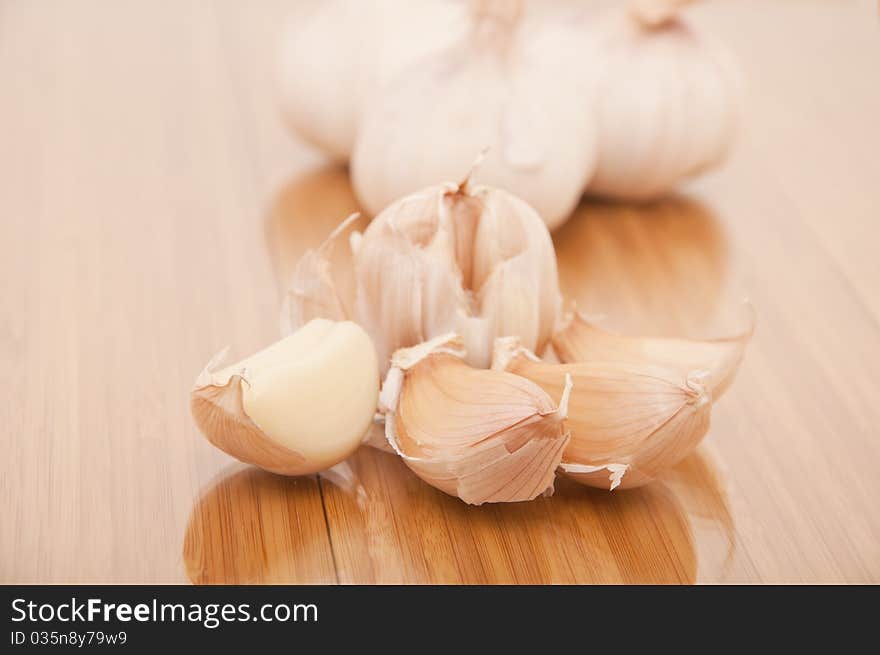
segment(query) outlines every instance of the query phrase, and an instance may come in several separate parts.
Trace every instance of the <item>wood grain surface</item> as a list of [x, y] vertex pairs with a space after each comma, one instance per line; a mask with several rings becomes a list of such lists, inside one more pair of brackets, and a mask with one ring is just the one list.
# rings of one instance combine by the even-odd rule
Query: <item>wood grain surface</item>
[[712, 430], [700, 450], [660, 481], [640, 490], [608, 493], [561, 481], [554, 497], [517, 505], [470, 507], [427, 486], [390, 455], [362, 448], [350, 462], [365, 490], [359, 498], [325, 479], [277, 477], [236, 463], [200, 437], [188, 413], [188, 391], [203, 364], [224, 345], [245, 356], [278, 335], [278, 300], [292, 262], [356, 206], [346, 174], [288, 135], [279, 120], [273, 82], [278, 27], [290, 8], [288, 2], [80, 2], [6, 2], [0, 5], [0, 376], [0, 582], [390, 583], [627, 582], [880, 582], [880, 133], [880, 30], [876, 3], [838, 0], [719, 1], [695, 8], [692, 20], [717, 32], [741, 58], [749, 82], [738, 147], [727, 165], [660, 204], [641, 206], [584, 201], [571, 221], [555, 235], [564, 291], [611, 326], [634, 332], [694, 333], [714, 330], [739, 297], [747, 293], [758, 311], [758, 328], [738, 379], [714, 412]]

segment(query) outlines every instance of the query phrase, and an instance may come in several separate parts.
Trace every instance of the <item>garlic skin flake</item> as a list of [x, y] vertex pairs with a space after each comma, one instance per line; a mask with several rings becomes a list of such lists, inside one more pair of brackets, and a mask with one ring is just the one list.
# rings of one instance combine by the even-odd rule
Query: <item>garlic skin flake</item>
[[353, 291], [354, 284], [352, 271], [348, 270], [344, 280], [339, 278], [331, 262], [333, 254], [347, 229], [359, 218], [360, 214], [354, 213], [337, 226], [318, 248], [307, 250], [298, 262], [291, 277], [291, 282], [282, 301], [281, 322], [281, 334], [286, 336], [315, 318], [321, 318], [337, 321], [343, 321], [353, 314], [354, 299], [349, 291]]
[[479, 182], [512, 191], [533, 207], [552, 230], [570, 215], [595, 167], [595, 122], [582, 108], [589, 102], [588, 89], [578, 77], [576, 67], [564, 65], [584, 50], [545, 22], [523, 20], [520, 2], [472, 1], [471, 31], [448, 47], [419, 60], [383, 86], [367, 106], [359, 126], [351, 164], [353, 186], [361, 205], [375, 215], [396, 199], [438, 182], [456, 180], [482, 149], [488, 152], [476, 176]]
[[378, 397], [379, 379], [376, 354], [368, 335], [354, 323], [319, 319], [311, 321], [293, 334], [232, 366], [214, 371], [218, 358], [213, 359], [199, 377], [191, 394], [191, 411], [199, 428], [211, 443], [236, 458], [272, 472], [288, 475], [303, 475], [325, 470], [344, 460], [357, 448], [372, 422]]
[[[726, 157], [734, 137], [737, 120], [741, 81], [740, 72], [726, 49], [674, 14], [673, 2], [642, 2], [630, 7], [614, 8], [594, 22], [592, 15], [581, 18], [582, 31], [593, 40], [594, 53], [586, 58], [583, 74], [594, 81], [594, 99], [589, 110], [595, 112], [598, 133], [598, 160], [595, 173], [586, 188], [589, 194], [627, 199], [651, 199], [668, 192], [684, 180], [718, 164]], [[650, 3], [661, 10], [649, 14], [647, 8]]]
[[481, 186], [472, 188], [467, 180], [460, 185], [435, 186], [397, 201], [376, 217], [359, 240], [355, 254], [356, 297], [355, 320], [365, 327], [376, 345], [383, 374], [394, 351], [452, 332], [462, 335], [469, 365], [488, 368], [495, 337], [517, 335], [528, 348], [541, 352], [549, 342], [561, 308], [555, 253], [548, 231], [536, 212], [519, 198], [502, 190]]
[[570, 384], [562, 390], [558, 408], [544, 391], [524, 378], [498, 371], [471, 368], [464, 363], [461, 338], [446, 334], [428, 342], [396, 352], [380, 397], [380, 406], [386, 413], [386, 438], [411, 470], [432, 486], [475, 506], [487, 502], [514, 502], [530, 500], [553, 488], [554, 476], [570, 437], [564, 423]]
[[281, 43], [277, 79], [283, 118], [298, 135], [319, 148], [336, 161], [345, 162], [351, 155], [360, 114], [365, 103], [382, 84], [414, 61], [453, 42], [466, 26], [464, 8], [457, 3], [440, 0], [417, 0], [410, 2], [395, 0], [321, 0], [293, 14], [285, 29]]
[[514, 337], [496, 341], [493, 368], [510, 372], [533, 381], [549, 394], [560, 393], [570, 377], [573, 383], [566, 422], [571, 432], [571, 439], [559, 467], [571, 477], [587, 485], [605, 488], [630, 488], [644, 485], [691, 453], [706, 434], [710, 425], [711, 395], [705, 383], [706, 371], [698, 370], [682, 375], [678, 368], [649, 362], [638, 363], [613, 360], [558, 364], [543, 362], [518, 344]]

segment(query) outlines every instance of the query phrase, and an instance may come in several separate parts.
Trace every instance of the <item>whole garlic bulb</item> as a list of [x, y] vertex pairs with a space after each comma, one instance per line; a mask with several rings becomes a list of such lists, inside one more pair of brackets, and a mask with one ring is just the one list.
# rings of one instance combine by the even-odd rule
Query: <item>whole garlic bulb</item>
[[354, 189], [362, 205], [374, 215], [398, 198], [441, 180], [455, 180], [482, 149], [487, 153], [476, 177], [480, 182], [510, 190], [533, 206], [552, 230], [571, 214], [594, 167], [594, 118], [581, 111], [587, 100], [587, 88], [578, 80], [573, 67], [564, 66], [571, 53], [583, 50], [546, 23], [522, 21], [520, 3], [482, 1], [472, 3], [472, 32], [449, 47], [424, 58], [400, 73], [369, 103], [359, 128], [351, 163]]
[[727, 51], [674, 13], [676, 0], [642, 0], [624, 8], [617, 8], [586, 27], [594, 37], [595, 54], [586, 65], [595, 81], [594, 98], [598, 135], [598, 161], [595, 173], [587, 186], [587, 193], [631, 199], [644, 199], [658, 196], [670, 190], [683, 180], [721, 162], [728, 152], [735, 131], [740, 83], [738, 70]]
[[467, 23], [460, 3], [438, 0], [412, 0], [404, 3], [394, 0], [322, 0], [294, 15], [284, 31], [278, 76], [283, 116], [296, 133], [338, 161], [348, 161], [354, 142], [357, 122], [364, 101], [377, 87], [419, 58], [452, 42]]
[[392, 354], [399, 348], [410, 347], [452, 331], [462, 336], [470, 365], [485, 368], [490, 364], [494, 338], [515, 335], [530, 349], [541, 353], [551, 338], [561, 307], [555, 253], [547, 228], [533, 208], [507, 191], [483, 186], [472, 188], [467, 181], [459, 185], [450, 184], [431, 187], [396, 201], [376, 217], [363, 234], [355, 233], [352, 239], [355, 298], [352, 303], [343, 298], [328, 269], [327, 254], [343, 234], [346, 222], [319, 249], [307, 253], [295, 271], [286, 299], [282, 319], [293, 330], [312, 318], [351, 319], [363, 326], [374, 341], [383, 375]]

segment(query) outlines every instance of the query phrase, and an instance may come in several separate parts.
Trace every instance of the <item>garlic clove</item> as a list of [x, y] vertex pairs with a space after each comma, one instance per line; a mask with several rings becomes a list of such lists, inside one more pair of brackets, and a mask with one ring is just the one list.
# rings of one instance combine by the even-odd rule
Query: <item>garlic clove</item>
[[[530, 275], [530, 267], [524, 265], [524, 260], [516, 258], [500, 265], [487, 279], [480, 293], [480, 304], [490, 318], [489, 331], [497, 335], [516, 335], [533, 349], [539, 342], [546, 342], [546, 335], [541, 334], [539, 303], [541, 302], [536, 281]], [[475, 365], [485, 368], [490, 366], [492, 352], [485, 343], [484, 353], [475, 361]]]
[[381, 289], [380, 293], [368, 296], [359, 292], [356, 303], [356, 315], [376, 344], [379, 360], [385, 368], [393, 351], [394, 343], [418, 343], [424, 339], [421, 322], [421, 282], [423, 266], [418, 254], [408, 241], [399, 234], [390, 231], [381, 241], [365, 240], [359, 248], [356, 269], [359, 290], [364, 287]]
[[[562, 300], [558, 290], [558, 272], [554, 248], [548, 232], [543, 226], [532, 208], [519, 198], [510, 194], [483, 193], [485, 208], [475, 236], [474, 288], [480, 289], [479, 298], [483, 313], [492, 320], [491, 333], [493, 337], [514, 335], [520, 337], [525, 347], [540, 352], [548, 342], [555, 328], [554, 317], [559, 315]], [[489, 367], [493, 340], [484, 345], [489, 354], [479, 365]]]
[[217, 358], [211, 361], [199, 377], [191, 394], [191, 411], [199, 428], [212, 444], [240, 460], [276, 473], [295, 475], [314, 473], [328, 468], [345, 459], [359, 446], [373, 419], [378, 395], [378, 366], [374, 348], [367, 334], [354, 323], [315, 319], [287, 337], [232, 366], [216, 371]]
[[400, 346], [420, 343], [430, 336], [448, 331], [455, 321], [457, 306], [466, 302], [444, 236], [435, 234], [430, 243], [423, 247], [413, 242], [394, 224], [378, 227], [380, 237], [372, 233], [361, 241], [355, 263], [358, 291], [356, 303], [356, 317], [375, 341], [384, 374], [393, 352]]
[[569, 376], [573, 383], [566, 422], [571, 432], [571, 440], [564, 454], [561, 469], [585, 485], [609, 487], [635, 487], [645, 484], [692, 452], [708, 431], [712, 397], [705, 384], [704, 371], [695, 371], [683, 376], [677, 367], [660, 365], [650, 361], [638, 363], [612, 360], [557, 364], [545, 363], [520, 346], [516, 337], [496, 340], [493, 369], [507, 371], [531, 380], [551, 395], [563, 391]]
[[649, 363], [675, 368], [685, 378], [690, 371], [701, 370], [705, 372], [704, 383], [714, 402], [719, 399], [732, 382], [754, 330], [755, 316], [753, 307], [748, 303], [748, 328], [730, 337], [709, 340], [651, 337], [634, 337], [621, 335], [606, 331], [593, 324], [578, 312], [572, 311], [562, 320], [562, 326], [553, 336], [552, 343], [554, 351], [561, 362], [620, 361], [634, 364]]
[[564, 422], [570, 388], [563, 389], [559, 407], [538, 387], [524, 378], [498, 371], [472, 368], [465, 364], [461, 339], [453, 335], [444, 335], [417, 346], [399, 350], [395, 353], [380, 396], [380, 405], [386, 413], [386, 438], [412, 471], [431, 485], [470, 504], [531, 500], [552, 487], [555, 472], [569, 437]]

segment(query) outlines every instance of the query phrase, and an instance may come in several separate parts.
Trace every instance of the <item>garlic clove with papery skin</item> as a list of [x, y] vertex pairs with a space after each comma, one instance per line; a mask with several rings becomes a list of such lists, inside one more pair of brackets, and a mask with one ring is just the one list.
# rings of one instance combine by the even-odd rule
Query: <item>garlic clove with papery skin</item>
[[560, 393], [570, 379], [573, 384], [566, 422], [572, 436], [559, 467], [571, 477], [587, 485], [614, 489], [636, 487], [647, 483], [691, 453], [708, 431], [712, 399], [705, 382], [706, 371], [694, 370], [683, 376], [678, 367], [661, 365], [649, 360], [641, 362], [612, 360], [557, 364], [545, 363], [519, 345], [517, 338], [503, 338], [496, 341], [493, 368], [510, 372], [533, 381], [549, 394]]
[[379, 376], [375, 350], [367, 334], [354, 323], [315, 319], [291, 335], [232, 366], [215, 371], [218, 358], [213, 359], [199, 377], [191, 393], [191, 411], [199, 428], [211, 443], [236, 458], [272, 472], [288, 475], [303, 475], [325, 470], [347, 458], [358, 446], [373, 421], [378, 396]]
[[732, 382], [754, 331], [755, 321], [754, 308], [748, 303], [748, 326], [737, 334], [723, 338], [702, 340], [677, 338], [626, 336], [603, 330], [576, 311], [571, 311], [563, 318], [561, 326], [552, 339], [553, 349], [561, 363], [601, 361], [615, 361], [635, 364], [649, 363], [676, 368], [684, 377], [694, 370], [705, 371], [703, 382], [710, 393], [713, 401], [717, 401]]
[[385, 410], [386, 439], [411, 470], [431, 485], [470, 504], [526, 501], [552, 489], [555, 473], [569, 438], [564, 422], [570, 385], [561, 390], [559, 407], [536, 385], [521, 377], [498, 371], [471, 368], [464, 363], [461, 338], [451, 335], [445, 335], [414, 347], [400, 350], [395, 353], [380, 396], [380, 408]]
[[592, 50], [583, 56], [583, 75], [593, 83], [593, 99], [587, 111], [594, 114], [597, 122], [598, 158], [595, 173], [585, 188], [588, 194], [627, 199], [652, 199], [667, 193], [684, 180], [719, 164], [726, 156], [733, 141], [739, 111], [741, 76], [738, 67], [727, 50], [672, 11], [673, 2], [649, 3], [663, 9], [646, 20], [648, 3], [614, 8], [596, 20], [591, 14], [573, 22], [592, 43]]
[[440, 181], [458, 179], [478, 151], [489, 149], [475, 179], [481, 183], [510, 190], [534, 208], [551, 230], [561, 224], [574, 209], [595, 166], [595, 127], [593, 117], [582, 110], [588, 102], [587, 87], [578, 81], [575, 67], [564, 64], [584, 49], [544, 22], [525, 20], [519, 10], [520, 2], [473, 1], [471, 33], [445, 49], [421, 59], [384, 85], [363, 113], [350, 165], [354, 188], [361, 205], [375, 215], [394, 200]]

